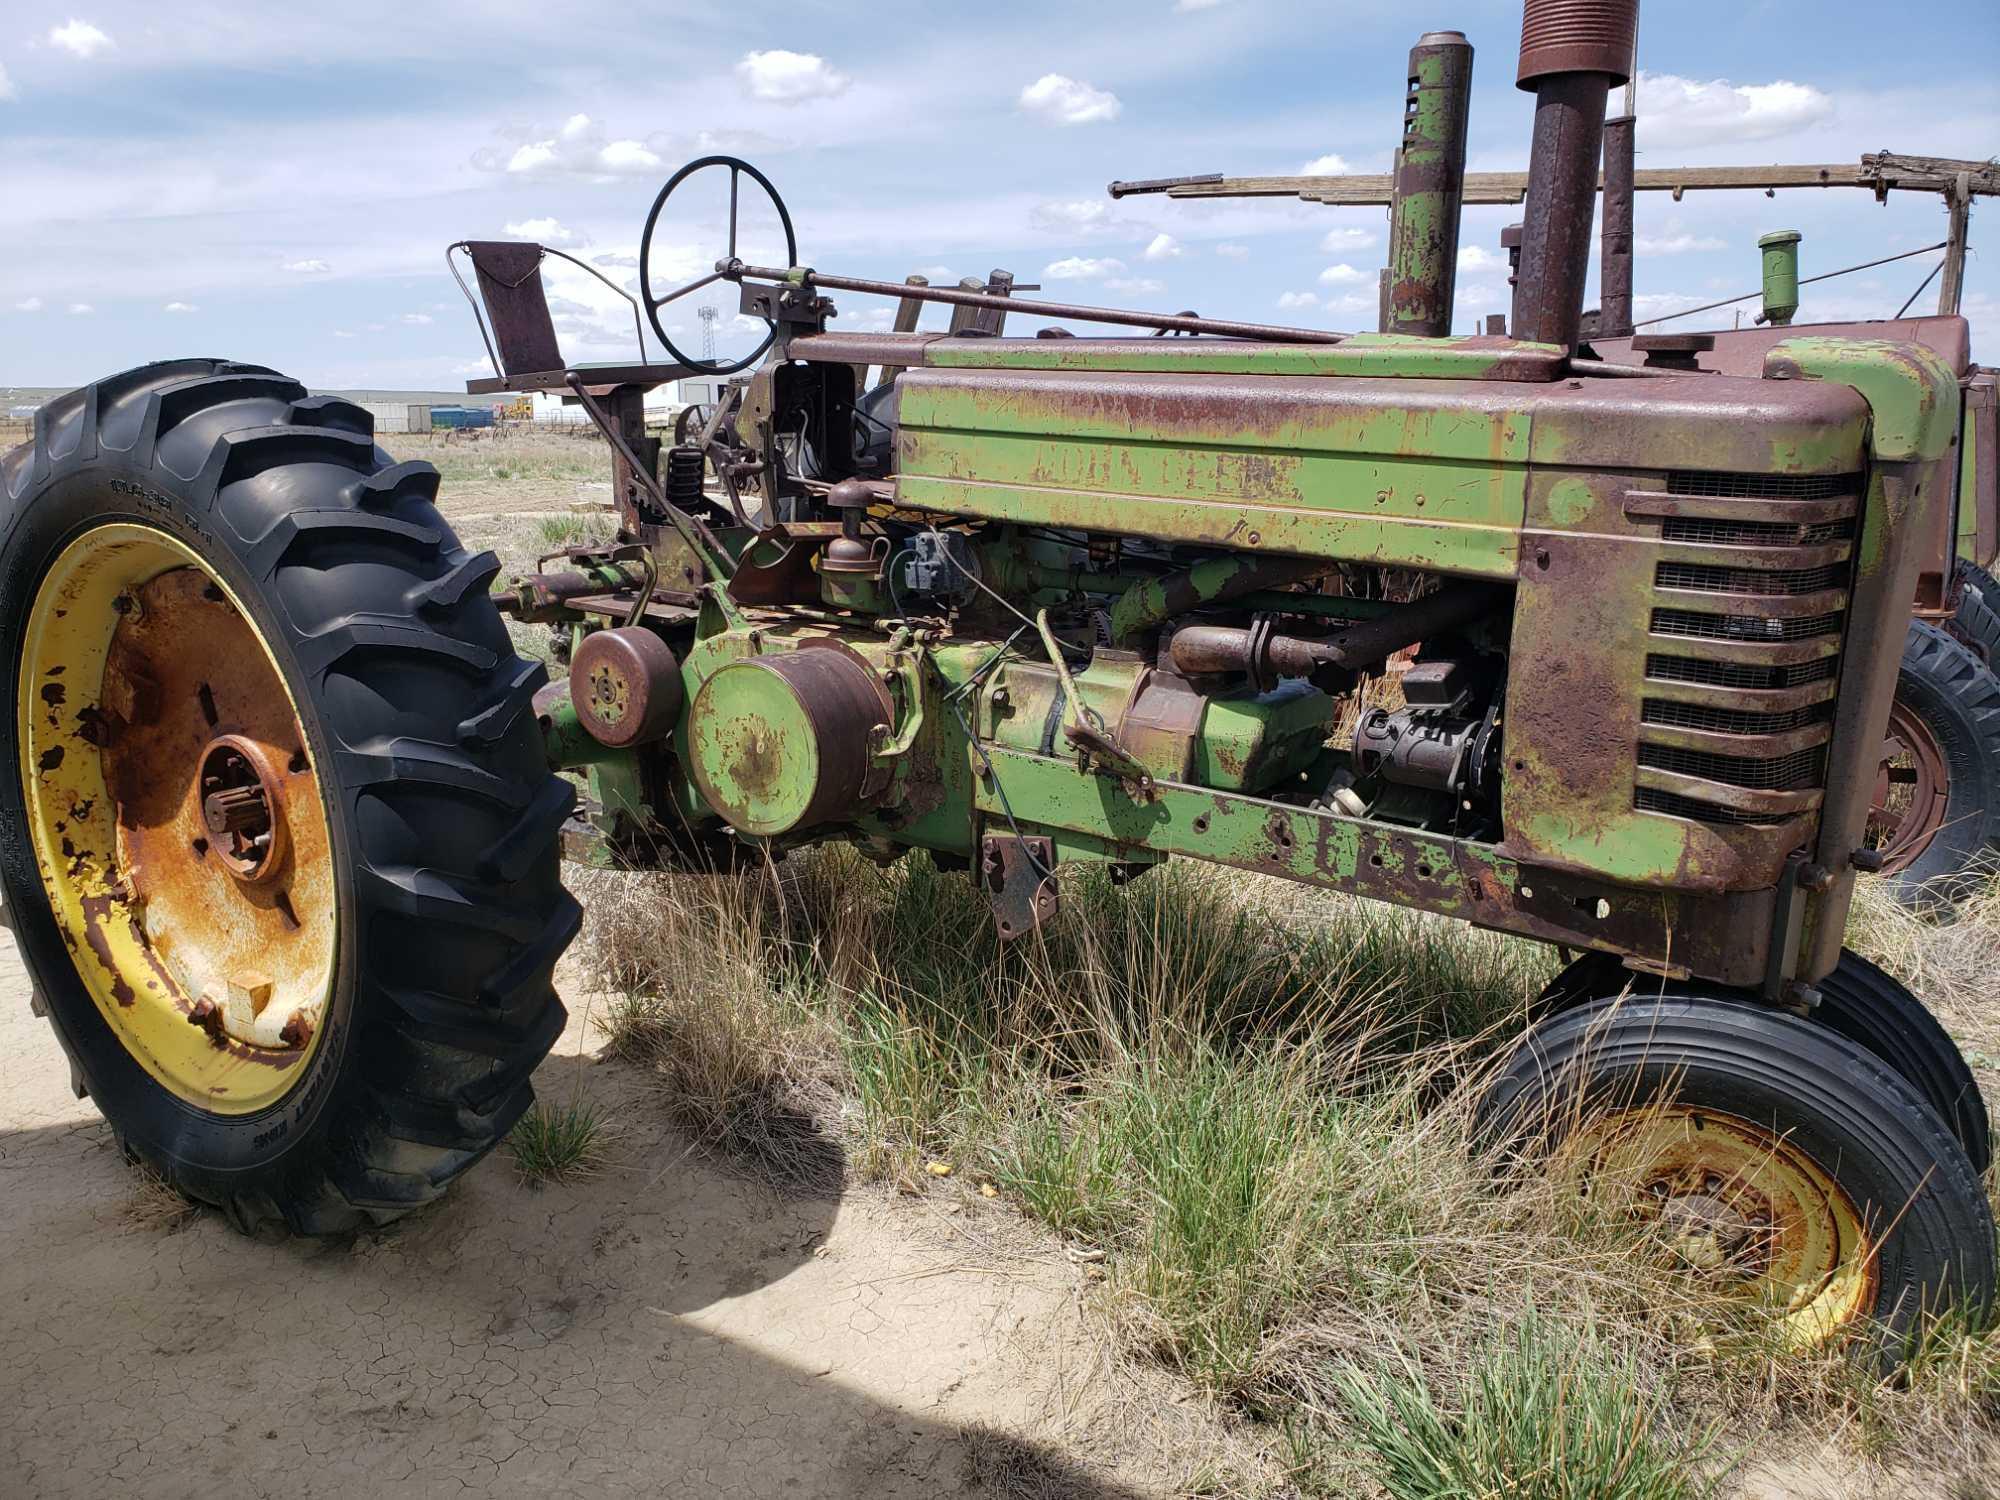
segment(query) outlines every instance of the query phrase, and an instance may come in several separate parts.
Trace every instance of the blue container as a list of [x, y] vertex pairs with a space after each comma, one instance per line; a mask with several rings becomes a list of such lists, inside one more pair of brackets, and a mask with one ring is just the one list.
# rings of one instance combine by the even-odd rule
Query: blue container
[[433, 429], [441, 428], [464, 429], [492, 427], [496, 421], [493, 409], [489, 407], [433, 406], [431, 410], [431, 421]]

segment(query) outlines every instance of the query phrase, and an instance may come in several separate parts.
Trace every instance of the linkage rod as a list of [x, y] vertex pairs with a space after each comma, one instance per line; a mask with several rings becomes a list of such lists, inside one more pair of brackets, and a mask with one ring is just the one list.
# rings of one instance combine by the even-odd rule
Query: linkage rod
[[[1190, 314], [1163, 314], [1052, 302], [943, 287], [935, 287], [825, 274], [807, 268], [803, 273], [804, 286], [908, 300], [945, 303], [1028, 315], [1148, 328], [1168, 332], [1211, 335], [1273, 342], [1335, 344], [1348, 338], [1346, 333], [1206, 318]], [[794, 281], [791, 270], [746, 265], [738, 261], [717, 262], [717, 273], [730, 280], [755, 280], [781, 284]]]

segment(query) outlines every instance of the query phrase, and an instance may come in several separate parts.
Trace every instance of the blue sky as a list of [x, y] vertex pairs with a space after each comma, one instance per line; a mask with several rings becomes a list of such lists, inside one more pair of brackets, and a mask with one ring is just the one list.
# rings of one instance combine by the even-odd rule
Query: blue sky
[[[1300, 5], [1271, 0], [1109, 0], [1007, 6], [782, 4], [347, 3], [323, 7], [79, 0], [78, 8], [10, 7], [0, 41], [0, 383], [66, 385], [155, 357], [213, 353], [271, 364], [325, 387], [448, 388], [484, 370], [476, 331], [441, 262], [450, 240], [532, 233], [627, 278], [652, 193], [682, 159], [728, 149], [762, 165], [789, 201], [806, 263], [863, 276], [962, 275], [1004, 266], [1066, 298], [1341, 328], [1372, 327], [1385, 215], [1272, 200], [1218, 203], [1106, 198], [1113, 177], [1386, 169], [1401, 114], [1403, 57], [1422, 29], [1457, 26], [1477, 47], [1470, 155], [1475, 170], [1524, 166], [1531, 100], [1512, 86], [1520, 11], [1498, 0]], [[2000, 151], [2000, 11], [1992, 0], [1932, 0], [1887, 11], [1877, 0], [1650, 0], [1641, 24], [1640, 166], [1853, 161], [1870, 149], [1980, 158]], [[1637, 285], [1641, 318], [1755, 286], [1757, 234], [1799, 228], [1806, 274], [1941, 240], [1944, 214], [1935, 198], [1838, 191], [1639, 198]], [[580, 272], [551, 277], [571, 359], [630, 357], [630, 317]], [[1808, 290], [1801, 318], [1892, 314], [1930, 264], [1914, 260]], [[2000, 363], [2000, 203], [1976, 210], [1968, 290], [1977, 356]], [[1458, 322], [1505, 306], [1496, 237], [1515, 209], [1467, 210]], [[692, 220], [662, 239], [663, 277], [717, 252]], [[838, 327], [881, 327], [887, 305], [846, 297]]]

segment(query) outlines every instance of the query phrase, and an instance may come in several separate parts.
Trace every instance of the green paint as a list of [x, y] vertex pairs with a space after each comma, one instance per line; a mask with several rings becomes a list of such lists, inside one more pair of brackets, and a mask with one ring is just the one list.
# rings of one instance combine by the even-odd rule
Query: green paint
[[1799, 307], [1798, 247], [1802, 236], [1796, 231], [1786, 230], [1766, 234], [1757, 241], [1761, 256], [1763, 322], [1778, 326], [1788, 325]]
[[1397, 167], [1398, 186], [1431, 183], [1423, 190], [1399, 192], [1392, 201], [1388, 259], [1388, 330], [1424, 336], [1450, 333], [1459, 231], [1459, 201], [1443, 187], [1454, 160], [1462, 172], [1466, 138], [1471, 49], [1420, 45], [1412, 51], [1407, 109]]
[[1563, 476], [1549, 485], [1544, 501], [1549, 522], [1553, 526], [1565, 529], [1581, 529], [1593, 519], [1598, 509], [1597, 495], [1589, 480]]
[[1877, 458], [1902, 461], [1939, 459], [1948, 451], [1959, 424], [1960, 402], [1956, 377], [1938, 354], [1920, 345], [1896, 341], [1801, 336], [1778, 343], [1766, 353], [1763, 369], [1765, 379], [1801, 378], [1849, 385], [1867, 402], [1872, 418], [1871, 448]]
[[1095, 382], [987, 376], [939, 377], [903, 386], [898, 491], [903, 504], [954, 514], [1097, 531], [1110, 527], [1173, 541], [1501, 577], [1513, 576], [1525, 500], [1528, 423], [1514, 386], [1411, 387], [1392, 404], [1365, 382], [1317, 382], [1307, 391], [1246, 391], [1223, 425], [1204, 386], [1149, 382], [1112, 402]]

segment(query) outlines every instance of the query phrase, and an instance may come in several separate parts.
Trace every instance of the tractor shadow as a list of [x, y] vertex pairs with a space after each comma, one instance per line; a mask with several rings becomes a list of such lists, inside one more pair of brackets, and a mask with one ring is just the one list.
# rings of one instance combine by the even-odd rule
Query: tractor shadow
[[876, 1200], [773, 1184], [696, 1151], [670, 1127], [640, 1070], [559, 1052], [536, 1075], [545, 1102], [587, 1097], [618, 1128], [610, 1159], [593, 1178], [535, 1188], [522, 1183], [502, 1146], [431, 1209], [344, 1242], [243, 1238], [207, 1211], [174, 1223], [132, 1212], [143, 1179], [123, 1161], [91, 1105], [69, 1102], [61, 1059], [45, 1026], [0, 1025], [0, 1321], [0, 1462], [17, 1494], [204, 1493], [223, 1484], [257, 1493], [425, 1495], [464, 1488], [486, 1494], [903, 1496], [992, 1493], [1107, 1500], [1143, 1493], [1082, 1467], [1056, 1447], [1047, 1407], [1025, 1397], [1048, 1353], [1023, 1347], [1021, 1329], [1056, 1321], [1070, 1293], [964, 1267], [964, 1247], [923, 1245]]

